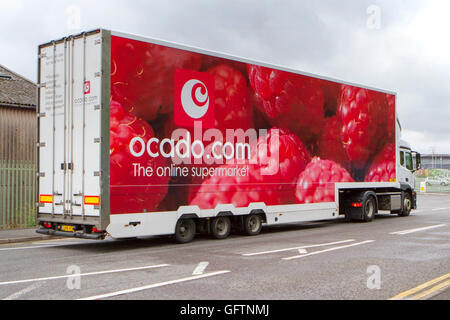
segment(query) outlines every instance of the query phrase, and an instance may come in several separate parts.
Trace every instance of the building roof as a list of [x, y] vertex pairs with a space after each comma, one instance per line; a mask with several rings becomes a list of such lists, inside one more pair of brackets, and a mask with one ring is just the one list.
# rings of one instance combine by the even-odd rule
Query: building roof
[[422, 153], [421, 158], [436, 158], [434, 159], [441, 158], [446, 158], [444, 159], [450, 158], [450, 154], [423, 154]]
[[34, 109], [36, 108], [36, 84], [22, 76], [0, 65], [0, 106], [4, 106], [21, 108]]

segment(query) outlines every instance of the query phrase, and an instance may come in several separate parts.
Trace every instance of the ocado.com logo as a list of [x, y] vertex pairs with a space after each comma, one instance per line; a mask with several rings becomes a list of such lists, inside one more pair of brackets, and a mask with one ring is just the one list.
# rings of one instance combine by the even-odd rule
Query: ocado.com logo
[[175, 124], [181, 127], [194, 127], [194, 121], [201, 121], [203, 128], [210, 128], [214, 126], [214, 79], [212, 75], [208, 73], [194, 71], [181, 69], [177, 69], [175, 73], [174, 94], [174, 118]]
[[181, 94], [181, 103], [183, 108], [187, 115], [194, 119], [199, 119], [203, 117], [207, 112], [209, 107], [209, 99], [207, 87], [200, 80], [193, 79], [186, 82], [182, 89]]

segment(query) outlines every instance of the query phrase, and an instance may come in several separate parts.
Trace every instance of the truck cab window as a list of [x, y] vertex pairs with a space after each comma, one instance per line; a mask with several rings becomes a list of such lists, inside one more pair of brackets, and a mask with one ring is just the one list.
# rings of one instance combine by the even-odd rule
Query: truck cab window
[[401, 166], [405, 166], [405, 158], [404, 160], [405, 155], [404, 151], [401, 151], [400, 154], [400, 162]]
[[406, 167], [409, 170], [413, 170], [413, 163], [412, 154], [410, 152], [406, 152], [408, 153], [405, 153]]

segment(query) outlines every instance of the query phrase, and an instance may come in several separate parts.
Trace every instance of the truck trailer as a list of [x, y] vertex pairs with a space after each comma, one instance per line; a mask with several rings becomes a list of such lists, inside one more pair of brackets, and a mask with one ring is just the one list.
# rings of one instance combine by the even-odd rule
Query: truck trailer
[[179, 244], [191, 241], [198, 232], [207, 233], [218, 239], [226, 238], [234, 228], [247, 235], [258, 235], [263, 226], [341, 218], [370, 222], [380, 210], [406, 217], [417, 206], [413, 172], [420, 167], [420, 156], [400, 137], [401, 129], [396, 110], [396, 93], [310, 74], [291, 69], [154, 39], [102, 29], [98, 29], [42, 44], [38, 47], [37, 132], [37, 233], [90, 239], [123, 238], [171, 234]]

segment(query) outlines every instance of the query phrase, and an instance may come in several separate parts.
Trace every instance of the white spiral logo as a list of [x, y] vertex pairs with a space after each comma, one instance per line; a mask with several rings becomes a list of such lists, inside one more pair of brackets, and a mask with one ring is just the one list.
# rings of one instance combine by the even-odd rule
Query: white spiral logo
[[181, 103], [186, 114], [190, 116], [191, 118], [196, 119], [202, 118], [208, 110], [209, 106], [209, 97], [207, 88], [204, 83], [200, 81], [195, 79], [191, 79], [185, 83], [181, 91]]

